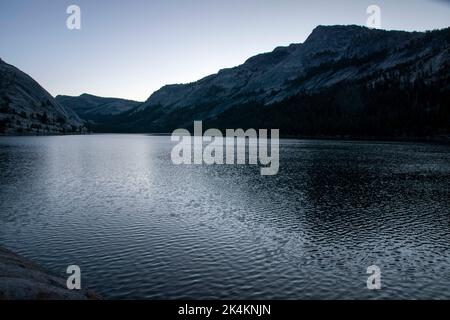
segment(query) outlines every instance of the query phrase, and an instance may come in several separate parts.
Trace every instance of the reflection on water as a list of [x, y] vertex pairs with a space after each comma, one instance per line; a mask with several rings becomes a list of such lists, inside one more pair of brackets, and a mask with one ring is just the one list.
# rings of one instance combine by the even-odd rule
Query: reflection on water
[[[322, 298], [450, 298], [450, 146], [405, 143], [372, 143], [294, 140], [282, 140], [280, 146], [280, 173], [275, 176], [261, 176], [258, 166], [229, 165], [215, 166], [174, 166], [170, 161], [171, 138], [140, 135], [100, 135], [63, 137], [0, 137], [0, 244], [38, 261], [51, 270], [62, 275], [68, 265], [77, 264], [81, 267], [83, 284], [110, 298], [280, 298], [297, 299]], [[366, 268], [374, 264], [381, 266], [383, 290], [375, 292], [366, 288]]]

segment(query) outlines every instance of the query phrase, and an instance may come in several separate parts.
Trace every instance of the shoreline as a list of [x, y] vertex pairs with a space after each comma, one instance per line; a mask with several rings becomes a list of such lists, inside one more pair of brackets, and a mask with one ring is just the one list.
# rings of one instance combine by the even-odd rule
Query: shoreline
[[[450, 135], [429, 136], [419, 137], [407, 137], [373, 136], [320, 136], [296, 135], [280, 135], [280, 139], [293, 140], [315, 140], [344, 141], [367, 142], [399, 142], [422, 143], [429, 143], [450, 144]], [[89, 132], [91, 133], [79, 134], [0, 134], [0, 137], [54, 137], [75, 136], [110, 135], [137, 135], [160, 136], [171, 136], [173, 133], [161, 133], [139, 132]]]
[[0, 247], [0, 300], [97, 300], [102, 298], [90, 290], [70, 291], [66, 286], [66, 280], [52, 274], [41, 266], [1, 246]]

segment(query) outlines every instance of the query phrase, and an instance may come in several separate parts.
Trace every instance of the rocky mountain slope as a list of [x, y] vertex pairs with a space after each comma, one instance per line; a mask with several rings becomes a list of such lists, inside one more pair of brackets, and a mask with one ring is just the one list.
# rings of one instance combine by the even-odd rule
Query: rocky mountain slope
[[134, 108], [141, 103], [136, 101], [114, 98], [105, 98], [87, 94], [83, 94], [79, 96], [68, 96], [60, 95], [55, 98], [57, 102], [64, 106], [73, 110], [81, 118], [87, 120], [94, 120], [92, 121], [100, 120], [105, 116], [114, 115], [125, 112]]
[[282, 133], [291, 134], [333, 135], [337, 134], [360, 135], [412, 135], [448, 133], [450, 114], [449, 92], [450, 58], [450, 28], [426, 33], [376, 30], [355, 26], [318, 26], [304, 43], [276, 48], [273, 52], [257, 55], [238, 67], [226, 69], [193, 83], [165, 86], [150, 96], [148, 100], [136, 108], [111, 118], [108, 123], [98, 129], [104, 131], [135, 132], [169, 132], [176, 128], [185, 127], [189, 128], [194, 120], [202, 120], [212, 126], [221, 128], [248, 127], [280, 128]]
[[13, 66], [6, 63], [0, 59], [0, 134], [60, 134], [78, 132], [83, 131], [83, 121], [71, 110], [64, 107], [55, 101], [53, 97], [34, 80], [29, 76]]

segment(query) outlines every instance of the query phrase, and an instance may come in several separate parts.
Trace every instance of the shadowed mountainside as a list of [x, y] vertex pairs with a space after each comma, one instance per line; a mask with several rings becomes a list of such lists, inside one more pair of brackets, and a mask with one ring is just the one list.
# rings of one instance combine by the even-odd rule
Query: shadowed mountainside
[[77, 97], [59, 96], [55, 99], [26, 74], [0, 60], [0, 134], [46, 134], [83, 132], [85, 123], [94, 132], [151, 133], [170, 132], [178, 128], [191, 128], [195, 120], [203, 120], [205, 128], [279, 128], [282, 135], [304, 136], [413, 137], [448, 136], [450, 132], [450, 28], [426, 32], [410, 32], [377, 30], [353, 26], [318, 26], [304, 43], [277, 48], [273, 51], [252, 57], [240, 66], [223, 70], [193, 83], [168, 85], [155, 92], [143, 103], [122, 99], [98, 97], [86, 94]]
[[29, 76], [13, 66], [6, 63], [0, 59], [0, 134], [59, 134], [81, 132], [83, 131], [84, 123], [73, 111], [61, 105], [44, 89], [34, 80]]
[[55, 100], [62, 105], [73, 110], [82, 119], [93, 121], [101, 121], [105, 116], [116, 115], [125, 112], [134, 108], [140, 104], [140, 102], [130, 100], [115, 98], [108, 98], [100, 97], [88, 94], [83, 94], [79, 96], [66, 96], [62, 95], [56, 96]]
[[258, 55], [249, 59], [243, 64], [234, 68], [226, 69], [193, 83], [165, 86], [150, 96], [148, 100], [134, 109], [108, 118], [94, 129], [103, 132], [169, 132], [177, 128], [190, 128], [195, 120], [203, 120], [206, 127], [229, 128], [279, 128], [284, 135], [405, 136], [448, 135], [450, 128], [450, 28], [428, 32], [410, 32], [375, 30], [357, 26], [318, 26], [304, 43], [277, 48], [272, 52]]

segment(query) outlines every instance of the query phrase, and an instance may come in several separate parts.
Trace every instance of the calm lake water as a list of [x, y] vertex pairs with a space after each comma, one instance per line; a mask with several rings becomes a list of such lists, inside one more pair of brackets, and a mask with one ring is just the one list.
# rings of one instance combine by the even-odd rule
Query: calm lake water
[[[90, 136], [40, 137], [0, 137], [0, 244], [40, 263], [53, 272], [63, 276], [68, 265], [78, 264], [82, 272], [82, 284], [109, 298], [203, 298], [263, 299], [434, 298], [450, 298], [450, 146], [408, 143], [379, 143], [291, 140], [282, 140], [280, 146], [280, 173], [275, 176], [261, 176], [259, 167], [236, 165], [206, 166], [173, 165], [170, 158], [172, 144], [169, 137], [138, 135], [96, 135]], [[377, 292], [366, 289], [367, 267], [376, 264], [382, 270], [382, 289]]]

